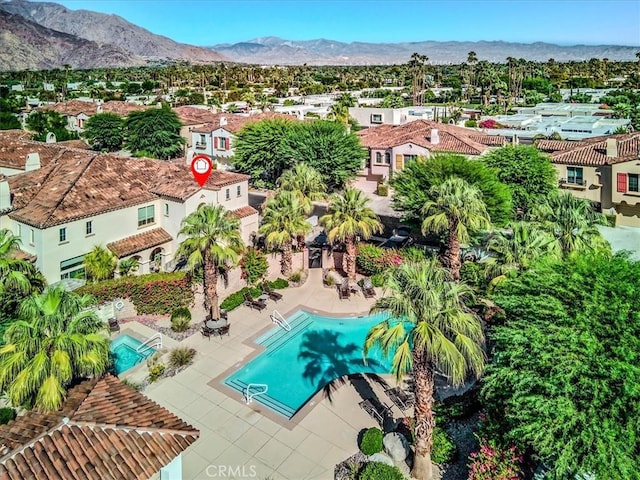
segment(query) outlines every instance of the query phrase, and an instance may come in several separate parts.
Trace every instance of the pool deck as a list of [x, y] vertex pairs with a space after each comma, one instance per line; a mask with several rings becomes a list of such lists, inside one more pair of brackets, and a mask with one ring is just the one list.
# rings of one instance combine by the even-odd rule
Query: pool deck
[[[258, 312], [243, 306], [229, 313], [230, 336], [205, 338], [198, 332], [178, 344], [196, 348], [198, 353], [192, 365], [173, 377], [163, 379], [147, 387], [144, 392], [148, 397], [167, 408], [200, 430], [200, 438], [183, 453], [183, 479], [188, 480], [215, 478], [248, 478], [253, 471], [252, 478], [276, 480], [332, 480], [335, 465], [357, 451], [357, 436], [361, 429], [378, 425], [358, 404], [365, 398], [375, 396], [384, 404], [393, 405], [384, 392], [384, 386], [371, 379], [348, 381], [334, 391], [330, 399], [320, 392], [290, 421], [255, 402], [247, 406], [239, 396], [220, 383], [225, 375], [260, 352], [260, 346], [252, 346], [252, 339], [273, 327], [269, 316], [275, 308], [286, 317], [302, 306], [310, 311], [336, 316], [365, 315], [374, 301], [360, 294], [352, 295], [349, 300], [339, 300], [337, 290], [322, 287], [321, 270], [311, 270], [307, 282], [301, 287], [282, 290], [283, 299], [278, 302], [268, 301], [268, 309]], [[125, 333], [136, 332], [148, 337], [148, 327], [131, 321]], [[393, 406], [394, 419], [405, 415]], [[390, 386], [396, 385], [391, 376], [383, 376]]]

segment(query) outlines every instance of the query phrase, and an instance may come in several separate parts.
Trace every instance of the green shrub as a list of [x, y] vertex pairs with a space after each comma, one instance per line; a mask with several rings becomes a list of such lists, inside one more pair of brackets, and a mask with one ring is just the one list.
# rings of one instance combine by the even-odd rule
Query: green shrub
[[371, 276], [371, 282], [374, 287], [382, 287], [383, 285], [383, 278], [382, 274], [376, 274]]
[[324, 283], [328, 286], [332, 286], [336, 285], [336, 283], [334, 277], [331, 275], [326, 275], [324, 279]]
[[173, 331], [178, 332], [184, 332], [189, 328], [192, 316], [190, 311], [184, 307], [180, 307], [172, 312], [171, 317], [171, 327]]
[[2, 425], [6, 424], [10, 421], [15, 419], [16, 415], [16, 411], [12, 408], [4, 407], [5, 408], [0, 408], [0, 425]]
[[244, 294], [249, 292], [253, 298], [259, 297], [262, 293], [261, 289], [257, 287], [243, 287], [242, 289], [232, 294], [223, 300], [224, 301], [220, 304], [220, 308], [228, 312], [231, 311], [244, 303]]
[[195, 357], [196, 351], [195, 349], [187, 347], [177, 347], [172, 350], [169, 355], [169, 366], [176, 368], [188, 365], [192, 362], [194, 357]]
[[294, 272], [289, 276], [288, 281], [293, 283], [297, 283], [301, 281], [302, 277], [302, 272], [300, 271], [296, 271], [298, 272]]
[[149, 365], [148, 364], [149, 378], [149, 382], [152, 383], [159, 379], [163, 375], [165, 371], [165, 365], [160, 362], [155, 362]]
[[448, 463], [454, 458], [457, 449], [451, 438], [446, 431], [439, 427], [435, 427], [433, 434], [433, 445], [431, 454], [431, 458], [434, 463], [439, 464]]
[[380, 196], [387, 197], [389, 193], [389, 188], [387, 184], [378, 184], [377, 187], [377, 195]]
[[413, 262], [420, 262], [428, 258], [429, 254], [427, 250], [416, 247], [408, 247], [402, 249], [398, 252], [404, 261]]
[[608, 224], [610, 227], [614, 227], [616, 226], [617, 216], [616, 214], [604, 214], [604, 215], [607, 220]]
[[121, 382], [128, 387], [138, 392], [142, 390], [142, 384], [130, 380], [126, 378], [122, 378], [124, 379], [121, 379]]
[[478, 126], [478, 124], [477, 120], [471, 119], [464, 121], [464, 125], [465, 127], [474, 128]]
[[398, 467], [392, 466], [378, 462], [369, 462], [360, 473], [359, 480], [405, 480], [404, 476]]
[[261, 252], [253, 248], [249, 248], [246, 252], [240, 262], [241, 274], [241, 278], [245, 280], [249, 285], [253, 285], [265, 276], [268, 270], [268, 262], [265, 255]]
[[267, 281], [268, 285], [273, 289], [283, 289], [288, 288], [289, 284], [288, 280], [281, 278], [279, 278], [273, 281]]
[[481, 263], [471, 262], [464, 262], [461, 267], [460, 273], [461, 279], [463, 282], [479, 291], [483, 291], [486, 290], [487, 284], [485, 273], [485, 265]]
[[118, 298], [129, 298], [135, 306], [137, 314], [170, 314], [177, 308], [192, 304], [194, 300], [194, 295], [184, 272], [176, 273], [160, 273], [129, 277], [124, 277], [88, 284], [78, 289], [75, 293], [93, 295], [100, 304]]
[[373, 427], [365, 431], [361, 439], [360, 445], [359, 447], [363, 454], [368, 455], [372, 455], [376, 453], [381, 452], [383, 448], [383, 433], [379, 428]]
[[356, 266], [359, 273], [368, 276], [381, 272], [381, 267], [380, 262], [385, 252], [383, 248], [370, 244], [360, 243], [357, 248]]

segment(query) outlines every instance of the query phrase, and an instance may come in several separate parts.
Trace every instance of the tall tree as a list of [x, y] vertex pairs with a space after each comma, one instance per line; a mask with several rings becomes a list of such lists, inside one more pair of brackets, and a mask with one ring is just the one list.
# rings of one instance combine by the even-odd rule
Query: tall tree
[[420, 159], [407, 165], [403, 171], [395, 175], [391, 182], [394, 189], [392, 203], [395, 209], [401, 212], [406, 220], [415, 222], [423, 220], [422, 208], [427, 200], [435, 200], [430, 195], [432, 187], [439, 185], [449, 178], [454, 177], [462, 178], [479, 189], [482, 193], [482, 198], [486, 205], [489, 216], [494, 224], [498, 226], [505, 225], [513, 216], [511, 193], [508, 187], [499, 180], [495, 171], [482, 162], [468, 159], [459, 155], [442, 154], [426, 159]]
[[124, 142], [125, 135], [124, 124], [124, 120], [118, 115], [111, 113], [99, 113], [89, 118], [85, 125], [83, 135], [88, 141], [93, 150], [111, 152], [120, 150]]
[[456, 386], [462, 384], [469, 374], [478, 379], [484, 368], [483, 333], [480, 321], [465, 308], [464, 300], [471, 297], [471, 290], [465, 284], [453, 282], [448, 272], [440, 266], [435, 258], [418, 263], [407, 262], [384, 273], [384, 296], [375, 302], [371, 312], [387, 312], [389, 318], [371, 328], [366, 337], [364, 349], [365, 357], [372, 348], [379, 347], [386, 356], [392, 358], [392, 372], [398, 381], [412, 371], [415, 394], [415, 455], [411, 477], [421, 480], [432, 480], [431, 456], [435, 418], [433, 413], [434, 393], [434, 376], [436, 371], [444, 372]]
[[21, 124], [16, 115], [10, 112], [6, 111], [0, 111], [0, 130], [19, 129], [21, 128]]
[[180, 135], [181, 123], [176, 113], [171, 110], [165, 103], [161, 108], [154, 108], [129, 114], [125, 122], [126, 130], [126, 147], [136, 155], [153, 157], [167, 160], [180, 156], [183, 152], [184, 139]]
[[36, 133], [35, 140], [41, 141], [45, 141], [48, 133], [54, 133], [56, 137], [57, 141], [65, 141], [73, 138], [77, 138], [77, 135], [71, 133], [67, 128], [67, 120], [57, 112], [50, 110], [42, 110], [33, 112], [28, 116], [26, 124], [28, 129]]
[[277, 183], [280, 189], [290, 191], [298, 194], [304, 199], [308, 199], [309, 201], [320, 200], [325, 197], [326, 186], [322, 176], [316, 169], [304, 163], [298, 163], [292, 169], [286, 170], [278, 180]]
[[43, 293], [25, 299], [21, 307], [20, 319], [9, 326], [4, 335], [5, 346], [0, 347], [0, 388], [7, 393], [9, 399], [14, 406], [25, 405], [47, 411], [57, 410], [63, 402], [67, 388], [79, 379], [97, 376], [105, 372], [109, 364], [109, 339], [103, 332], [107, 327], [89, 308], [95, 300], [87, 296], [79, 296], [60, 287], [49, 287]]
[[239, 220], [233, 217], [220, 205], [215, 206], [203, 204], [194, 212], [183, 219], [179, 236], [188, 237], [179, 244], [175, 257], [185, 257], [187, 261], [187, 267], [192, 271], [203, 269], [204, 306], [206, 311], [211, 313], [213, 318], [219, 318], [219, 307], [217, 286], [219, 269], [237, 262], [238, 254], [243, 245], [241, 237]]
[[460, 253], [461, 244], [470, 242], [472, 232], [490, 229], [491, 223], [480, 189], [459, 178], [450, 178], [440, 185], [432, 187], [430, 194], [435, 200], [427, 200], [423, 207], [423, 212], [426, 217], [423, 222], [422, 229], [424, 233], [446, 234], [446, 249], [442, 259], [444, 265], [450, 269], [452, 278], [456, 281], [460, 279], [461, 258]]
[[370, 201], [360, 190], [353, 188], [346, 188], [342, 195], [333, 194], [327, 210], [327, 214], [321, 217], [320, 223], [328, 229], [328, 237], [331, 243], [338, 241], [344, 243], [346, 251], [344, 259], [344, 268], [350, 280], [356, 280], [356, 255], [358, 236], [365, 241], [374, 234], [382, 231], [383, 227], [374, 211], [367, 205]]
[[267, 245], [273, 248], [281, 249], [281, 273], [287, 277], [292, 274], [292, 251], [294, 242], [299, 236], [309, 233], [312, 229], [311, 224], [307, 221], [308, 209], [308, 201], [295, 192], [283, 190], [279, 190], [276, 194], [266, 202], [263, 212], [263, 216], [259, 233], [265, 236]]
[[412, 77], [412, 89], [413, 105], [422, 105], [425, 86], [426, 64], [429, 60], [427, 56], [414, 52], [411, 56], [408, 66]]

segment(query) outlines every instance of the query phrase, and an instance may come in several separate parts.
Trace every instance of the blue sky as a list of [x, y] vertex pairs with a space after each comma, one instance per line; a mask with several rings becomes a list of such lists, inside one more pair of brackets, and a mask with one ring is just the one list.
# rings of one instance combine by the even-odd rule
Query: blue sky
[[208, 46], [220, 43], [234, 43], [264, 36], [276, 36], [293, 40], [324, 38], [342, 41], [389, 42], [433, 40], [444, 41], [450, 40], [461, 41], [498, 40], [530, 43], [540, 41], [565, 45], [582, 44], [599, 44], [640, 45], [640, 0], [498, 0], [490, 1], [468, 0], [395, 0], [324, 0], [188, 0], [184, 1], [162, 0], [57, 0], [70, 9], [84, 9], [116, 14], [151, 31], [185, 43]]

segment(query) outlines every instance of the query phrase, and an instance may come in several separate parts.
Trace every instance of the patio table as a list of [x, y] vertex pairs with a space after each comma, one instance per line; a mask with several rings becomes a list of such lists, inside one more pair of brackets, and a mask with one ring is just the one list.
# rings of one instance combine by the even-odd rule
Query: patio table
[[221, 319], [216, 321], [210, 320], [206, 321], [205, 324], [206, 327], [211, 330], [215, 329], [220, 328], [228, 324], [228, 321], [225, 319]]

